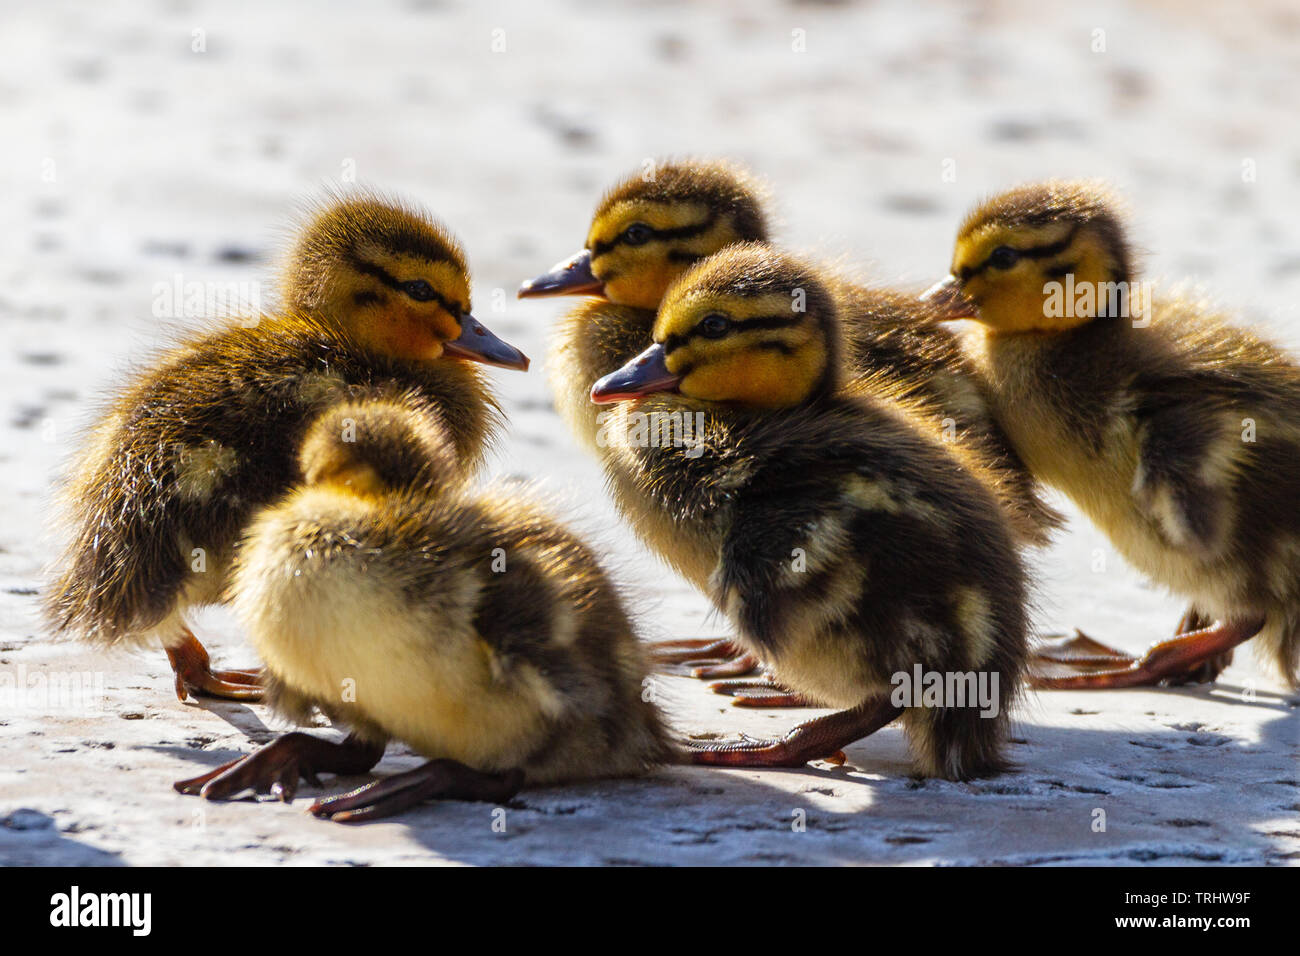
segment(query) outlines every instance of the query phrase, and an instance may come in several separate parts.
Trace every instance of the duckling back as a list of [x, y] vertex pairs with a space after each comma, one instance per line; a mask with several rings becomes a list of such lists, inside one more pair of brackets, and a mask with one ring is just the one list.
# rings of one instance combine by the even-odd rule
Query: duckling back
[[[322, 476], [261, 513], [242, 545], [232, 584], [233, 606], [273, 675], [272, 698], [281, 711], [299, 717], [313, 705], [374, 739], [399, 738], [429, 756], [451, 758], [481, 770], [523, 769], [529, 783], [635, 773], [671, 755], [655, 705], [642, 699], [646, 668], [632, 627], [615, 589], [590, 549], [536, 506], [504, 490], [468, 495], [437, 466], [399, 467], [426, 453], [400, 423], [405, 409], [372, 402], [331, 412], [314, 426], [304, 445], [303, 473]], [[339, 430], [340, 415], [355, 421], [356, 434], [373, 433], [365, 442], [345, 443]], [[318, 468], [317, 458], [343, 467]]]

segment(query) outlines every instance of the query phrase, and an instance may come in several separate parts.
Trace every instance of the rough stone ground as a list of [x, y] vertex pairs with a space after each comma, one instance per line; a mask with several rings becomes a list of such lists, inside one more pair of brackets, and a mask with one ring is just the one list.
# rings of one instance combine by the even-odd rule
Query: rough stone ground
[[[513, 287], [579, 245], [600, 189], [647, 157], [676, 153], [735, 155], [771, 179], [788, 243], [915, 287], [944, 272], [955, 222], [977, 196], [1025, 178], [1104, 175], [1128, 193], [1152, 274], [1195, 278], [1294, 345], [1300, 340], [1300, 141], [1294, 115], [1300, 12], [1280, 2], [1048, 5], [1012, 0], [975, 13], [962, 4], [806, 3], [729, 10], [671, 1], [615, 8], [568, 1], [547, 12], [526, 3], [261, 4], [201, 2], [11, 4], [0, 37], [0, 129], [5, 139], [0, 283], [0, 688], [90, 673], [103, 699], [49, 702], [32, 689], [4, 698], [0, 721], [0, 864], [436, 863], [1293, 863], [1300, 855], [1297, 700], [1245, 653], [1213, 688], [1032, 696], [1016, 724], [1018, 772], [970, 785], [912, 780], [900, 731], [890, 728], [848, 749], [849, 765], [790, 772], [667, 770], [648, 779], [525, 792], [507, 807], [505, 833], [493, 832], [489, 806], [447, 803], [362, 829], [317, 822], [296, 806], [245, 801], [213, 806], [173, 794], [169, 785], [271, 737], [263, 707], [176, 701], [162, 652], [104, 655], [42, 639], [33, 612], [51, 544], [46, 504], [51, 484], [106, 388], [189, 319], [153, 317], [156, 283], [250, 281], [263, 276], [293, 202], [348, 174], [426, 203], [461, 233], [476, 271], [476, 312], [538, 359], [561, 303], [516, 304]], [[722, 633], [703, 599], [642, 551], [605, 503], [597, 467], [579, 452], [553, 412], [544, 376], [500, 374], [512, 430], [492, 470], [534, 479], [605, 546], [652, 637]], [[1165, 634], [1181, 609], [1128, 571], [1095, 531], [1079, 518], [1053, 549], [1034, 558], [1042, 629], [1078, 626], [1135, 649]], [[668, 678], [669, 705], [684, 732], [781, 733], [805, 713], [737, 711], [693, 680]], [[221, 661], [253, 663], [234, 626], [219, 610], [198, 623]], [[381, 772], [414, 764], [414, 756], [390, 751]]]

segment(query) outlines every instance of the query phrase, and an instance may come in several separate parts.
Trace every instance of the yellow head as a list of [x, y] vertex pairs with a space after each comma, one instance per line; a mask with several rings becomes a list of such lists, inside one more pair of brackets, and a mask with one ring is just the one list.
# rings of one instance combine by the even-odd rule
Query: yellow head
[[323, 484], [363, 497], [380, 495], [400, 488], [417, 487], [429, 492], [454, 481], [457, 472], [454, 445], [437, 422], [396, 400], [376, 400], [338, 404], [319, 415], [310, 425], [300, 446], [299, 462], [304, 481], [310, 485]]
[[675, 391], [692, 398], [762, 408], [782, 408], [801, 404], [833, 391], [837, 384], [839, 337], [837, 312], [831, 295], [808, 266], [761, 243], [735, 244], [694, 266], [666, 293], [652, 333], [656, 343], [621, 369], [602, 378], [592, 389], [592, 400], [602, 404], [662, 391]]
[[722, 162], [679, 161], [660, 164], [628, 177], [607, 192], [596, 211], [584, 250], [521, 287], [519, 297], [573, 293], [601, 295], [615, 303], [655, 310], [670, 285], [692, 264], [737, 241], [767, 241], [767, 228], [762, 209], [763, 189], [741, 168]]
[[1131, 257], [1116, 202], [1103, 185], [1092, 181], [1050, 182], [1023, 186], [995, 197], [973, 211], [959, 229], [950, 276], [931, 290], [930, 297], [941, 303], [952, 317], [973, 316], [997, 333], [1044, 332], [1064, 331], [1114, 311], [1115, 283], [1127, 288], [1131, 278]]
[[316, 211], [297, 237], [283, 276], [284, 303], [291, 309], [324, 318], [345, 329], [362, 344], [382, 354], [402, 359], [431, 360], [447, 355], [515, 368], [528, 368], [523, 354], [495, 337], [470, 315], [469, 277], [464, 252], [449, 231], [426, 215], [397, 203], [367, 193], [336, 199]]

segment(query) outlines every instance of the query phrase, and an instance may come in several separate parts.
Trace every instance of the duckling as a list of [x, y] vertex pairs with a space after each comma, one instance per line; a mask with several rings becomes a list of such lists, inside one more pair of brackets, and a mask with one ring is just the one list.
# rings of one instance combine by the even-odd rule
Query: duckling
[[[640, 502], [635, 481], [619, 473], [605, 447], [602, 414], [587, 401], [589, 383], [626, 363], [649, 344], [656, 309], [669, 285], [694, 262], [738, 241], [768, 241], [765, 187], [745, 170], [730, 163], [687, 160], [661, 163], [621, 180], [603, 198], [592, 221], [585, 249], [520, 287], [520, 297], [581, 293], [592, 297], [560, 321], [548, 363], [559, 409], [573, 433], [601, 457], [612, 492], [646, 544], [689, 580], [705, 591], [711, 564], [696, 568], [680, 548], [672, 524], [664, 522], [657, 506]], [[1043, 546], [1064, 519], [1040, 499], [1033, 482], [996, 426], [979, 381], [950, 331], [936, 324], [940, 316], [908, 294], [855, 285], [835, 275], [821, 276], [836, 296], [846, 341], [843, 357], [850, 375], [901, 387], [917, 404], [928, 403], [927, 419], [947, 439], [985, 460], [979, 471], [990, 480], [1003, 499], [1020, 541]], [[656, 659], [661, 663], [689, 663], [697, 677], [737, 677], [756, 668], [759, 662], [738, 652], [730, 640], [687, 640], [661, 642]], [[800, 698], [770, 690], [757, 696], [759, 685], [718, 685], [740, 705], [798, 706]]]
[[[753, 766], [793, 766], [824, 757], [901, 716], [921, 772], [957, 780], [1003, 769], [1008, 710], [1017, 698], [1025, 656], [1025, 573], [1000, 502], [914, 412], [883, 388], [845, 388], [837, 297], [817, 269], [757, 243], [734, 244], [688, 270], [668, 292], [655, 322], [652, 346], [592, 387], [593, 402], [615, 404], [612, 451], [643, 503], [679, 539], [678, 560], [706, 585], [714, 606], [729, 619], [741, 647], [770, 664], [778, 681], [818, 704], [845, 709], [799, 726], [780, 741], [692, 746], [691, 759], [696, 763]], [[982, 681], [990, 691], [984, 710], [937, 697], [927, 706], [905, 690], [914, 673]], [[691, 443], [637, 441], [632, 412], [697, 420]]]
[[1031, 183], [998, 196], [974, 210], [959, 229], [950, 276], [930, 292], [954, 316], [973, 316], [980, 324], [967, 344], [987, 381], [998, 418], [1022, 459], [1038, 478], [1067, 494], [1135, 568], [1192, 604], [1176, 634], [1135, 659], [1082, 635], [1037, 654], [1034, 684], [1057, 688], [1107, 688], [1215, 678], [1235, 646], [1254, 637], [1295, 687], [1300, 626], [1300, 367], [1282, 349], [1188, 294], [1155, 292], [1138, 280], [1119, 202], [1098, 182]]
[[591, 549], [535, 505], [504, 489], [468, 495], [461, 486], [451, 429], [402, 402], [372, 400], [332, 407], [312, 424], [300, 450], [301, 484], [253, 519], [231, 575], [232, 606], [267, 666], [270, 702], [283, 715], [302, 722], [315, 707], [352, 731], [340, 744], [297, 732], [202, 776], [175, 784], [179, 791], [222, 800], [249, 788], [292, 800], [300, 776], [365, 773], [378, 761], [388, 740], [402, 740], [430, 759], [419, 768], [313, 804], [313, 814], [345, 823], [385, 817], [432, 798], [506, 800], [522, 786], [638, 774], [658, 763], [677, 759], [656, 707], [643, 692], [646, 668], [629, 616]]
[[477, 369], [461, 359], [526, 369], [524, 355], [491, 334], [469, 314], [469, 286], [464, 252], [446, 228], [414, 208], [367, 193], [336, 197], [316, 211], [299, 235], [283, 279], [284, 308], [249, 327], [245, 322], [191, 336], [123, 386], [74, 459], [63, 499], [71, 537], [44, 602], [50, 629], [105, 645], [159, 640], [168, 651], [180, 700], [191, 692], [251, 701], [261, 694], [256, 671], [212, 671], [206, 652], [184, 622], [188, 609], [221, 600], [233, 546], [257, 507], [278, 498], [298, 477], [295, 447], [310, 417], [329, 404], [362, 395], [402, 395], [415, 409], [445, 423], [463, 470], [475, 469], [500, 421], [500, 412]]

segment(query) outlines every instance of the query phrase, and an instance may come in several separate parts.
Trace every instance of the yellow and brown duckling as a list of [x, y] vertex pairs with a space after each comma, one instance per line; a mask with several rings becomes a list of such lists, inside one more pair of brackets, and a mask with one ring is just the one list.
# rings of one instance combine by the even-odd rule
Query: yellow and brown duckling
[[388, 740], [401, 740], [430, 759], [423, 767], [314, 804], [313, 813], [344, 822], [386, 816], [432, 798], [506, 800], [522, 786], [637, 774], [675, 756], [654, 703], [643, 698], [646, 667], [629, 616], [591, 549], [535, 505], [507, 490], [464, 492], [449, 430], [401, 403], [370, 401], [330, 409], [312, 426], [301, 447], [302, 484], [257, 517], [241, 545], [232, 578], [232, 606], [266, 665], [271, 703], [284, 715], [302, 721], [316, 707], [352, 732], [341, 744], [295, 732], [250, 755], [176, 787], [217, 800], [250, 789], [292, 799], [301, 775], [366, 772], [378, 761]]
[[185, 340], [125, 384], [74, 460], [64, 498], [72, 535], [45, 600], [51, 629], [106, 645], [157, 640], [168, 650], [181, 699], [187, 691], [251, 700], [260, 695], [256, 671], [212, 671], [206, 652], [185, 624], [187, 609], [221, 600], [233, 546], [257, 507], [279, 498], [299, 477], [295, 448], [309, 420], [328, 404], [365, 395], [403, 395], [413, 406], [445, 425], [464, 470], [476, 467], [501, 415], [474, 361], [526, 369], [524, 355], [489, 333], [471, 315], [465, 254], [446, 228], [412, 208], [369, 194], [337, 198], [315, 213], [299, 237], [284, 278], [284, 308], [253, 325], [235, 324]]
[[1255, 636], [1294, 687], [1300, 646], [1300, 366], [1282, 350], [1191, 296], [1149, 291], [1138, 279], [1119, 206], [1105, 188], [1094, 182], [1049, 182], [1024, 186], [996, 197], [973, 211], [959, 229], [950, 277], [932, 291], [954, 316], [971, 315], [981, 323], [968, 348], [988, 382], [996, 414], [1011, 442], [1036, 477], [1066, 493], [1136, 568], [1192, 605], [1175, 638], [1156, 644], [1138, 660], [1081, 636], [1038, 653], [1035, 683], [1045, 687], [1104, 688], [1215, 677], [1234, 646]]
[[[709, 764], [791, 766], [829, 755], [897, 718], [904, 719], [920, 771], [957, 780], [1002, 769], [1008, 712], [1018, 693], [1026, 651], [1025, 581], [1019, 554], [997, 497], [905, 406], [877, 390], [843, 388], [837, 299], [813, 268], [758, 244], [739, 244], [697, 264], [668, 292], [655, 323], [652, 347], [592, 387], [593, 402], [617, 403], [612, 452], [637, 486], [641, 512], [679, 540], [678, 560], [729, 619], [743, 648], [771, 665], [778, 680], [816, 703], [845, 709], [798, 727], [781, 741], [696, 747], [692, 759]], [[992, 691], [988, 707], [920, 704], [900, 690], [916, 673], [981, 678]], [[692, 442], [646, 443], [635, 439], [632, 414], [693, 418]]]

